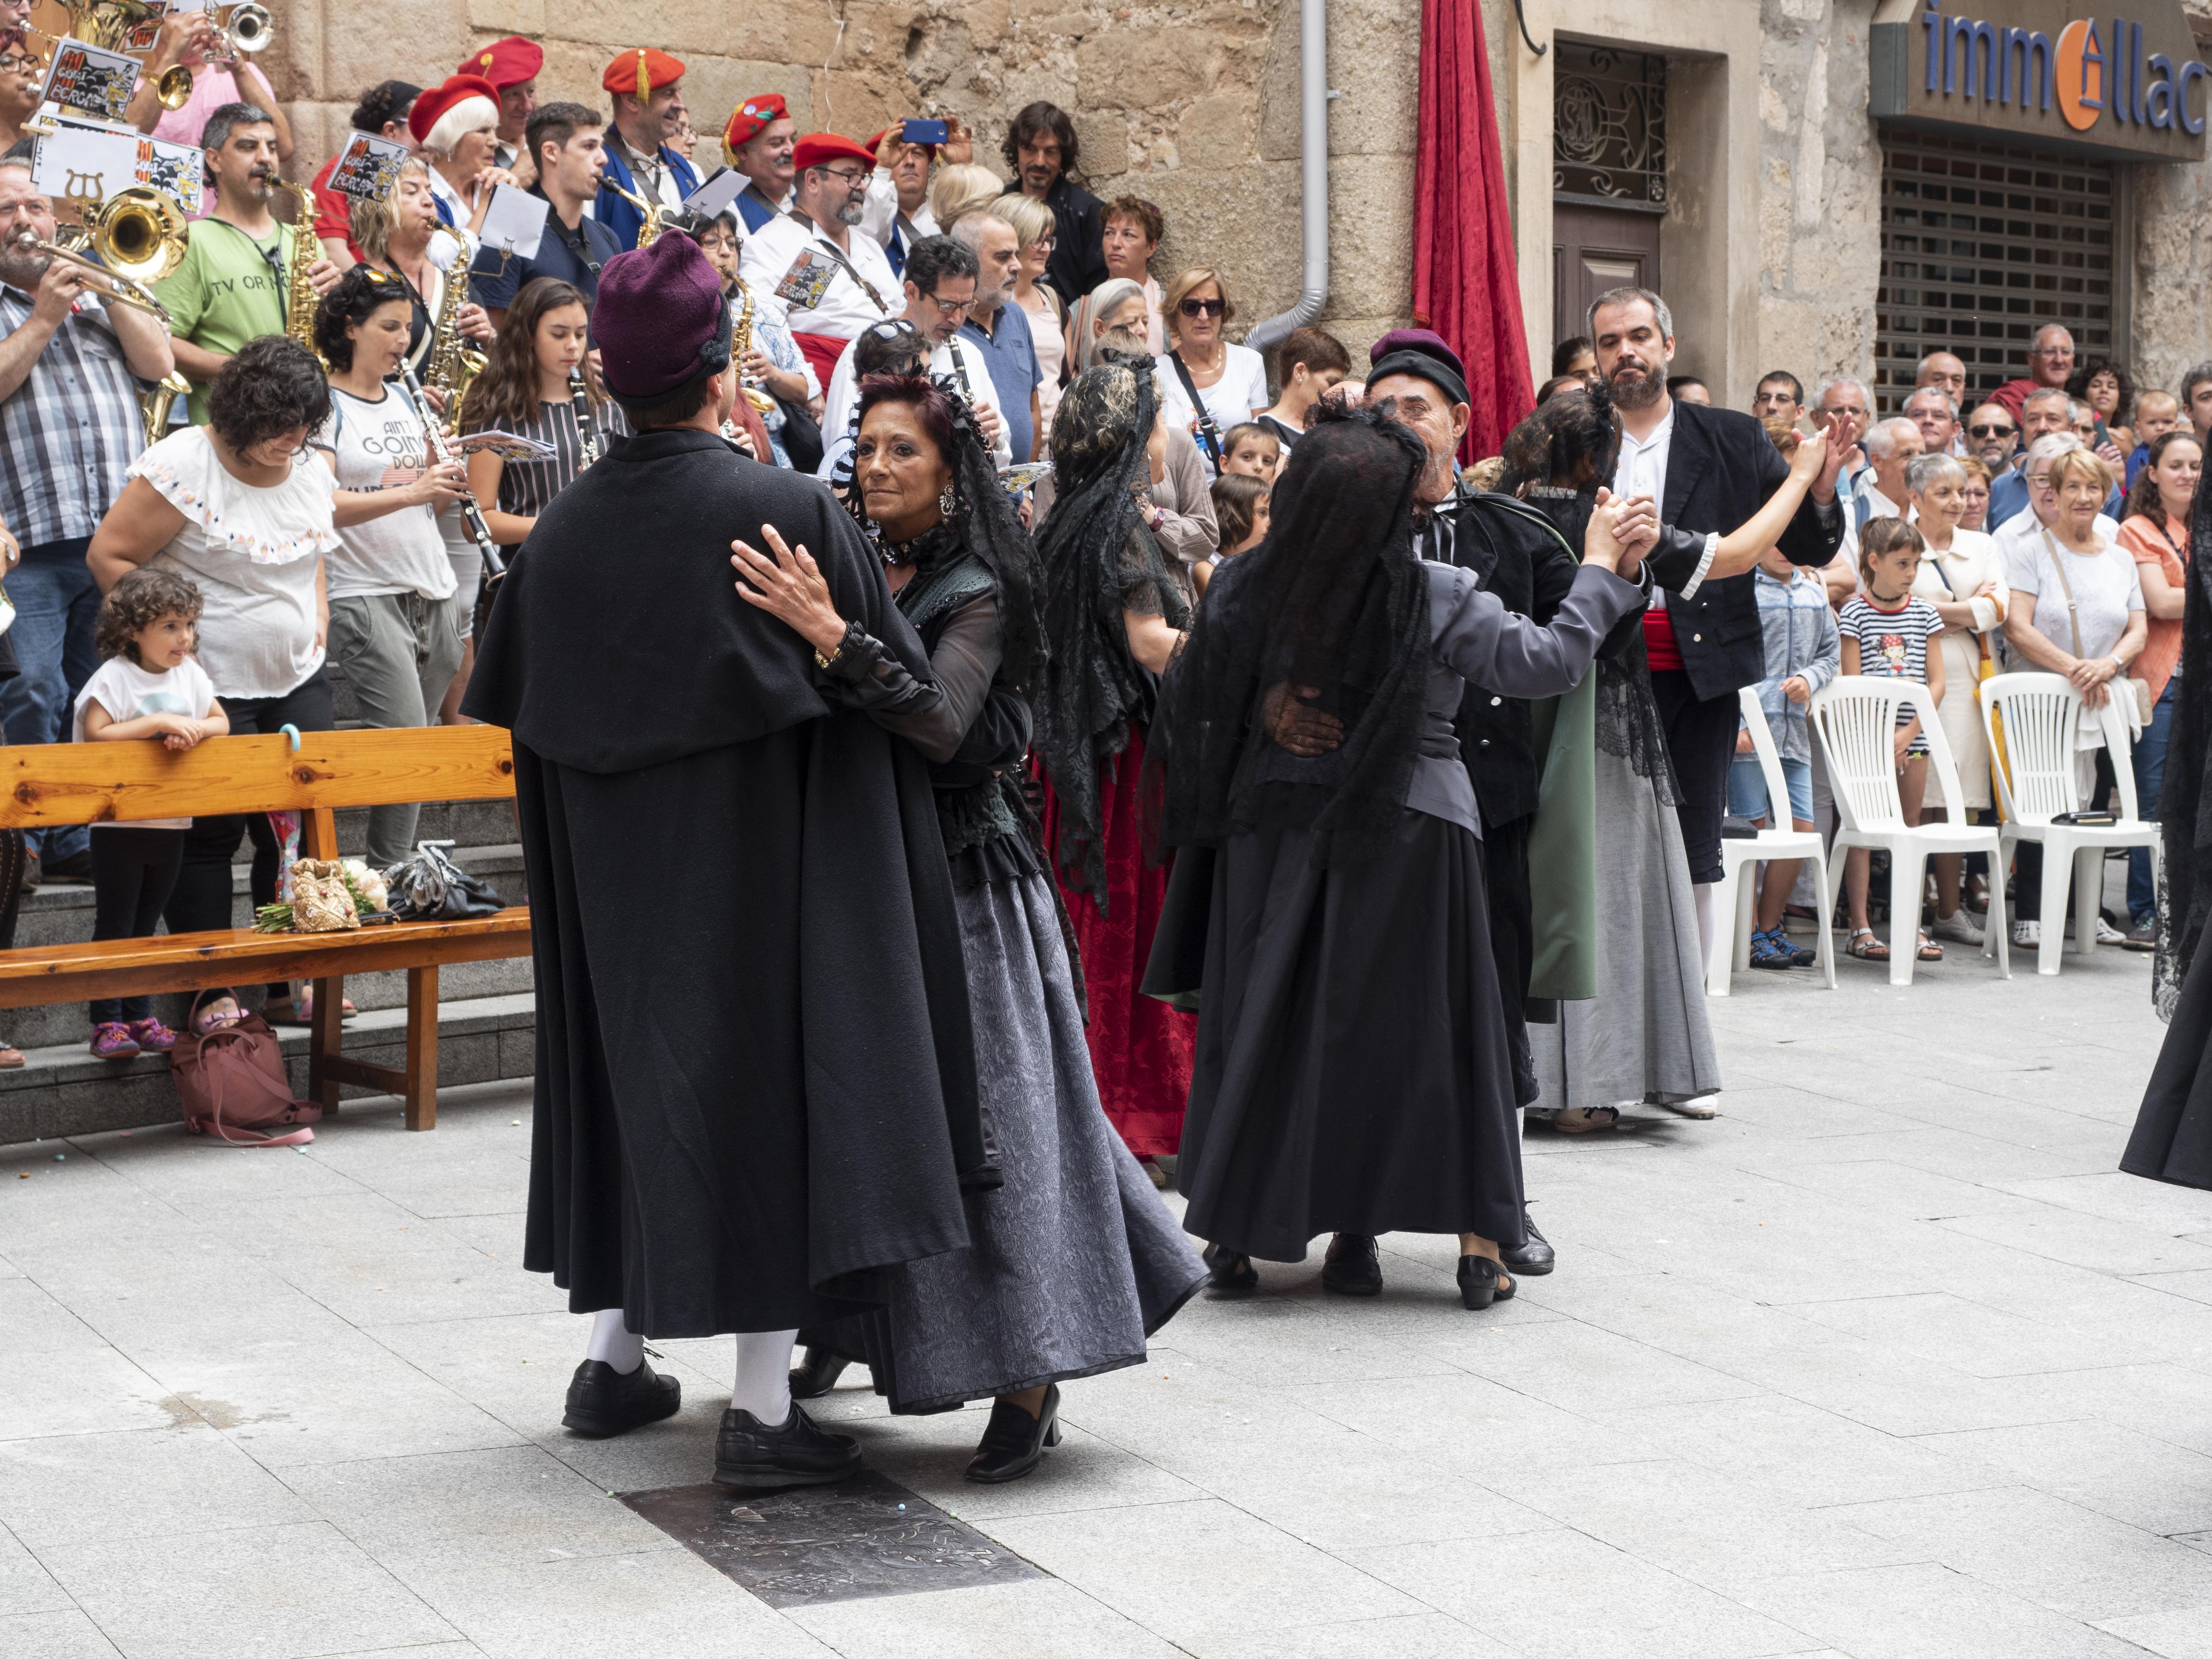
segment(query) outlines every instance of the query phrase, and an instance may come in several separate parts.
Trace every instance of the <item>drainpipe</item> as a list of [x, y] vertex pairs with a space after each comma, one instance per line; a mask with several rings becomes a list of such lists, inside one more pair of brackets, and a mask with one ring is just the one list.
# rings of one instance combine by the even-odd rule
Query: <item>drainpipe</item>
[[1327, 88], [1326, 34], [1326, 0], [1300, 0], [1303, 287], [1298, 301], [1289, 309], [1253, 327], [1243, 343], [1264, 352], [1294, 330], [1319, 318], [1328, 292], [1328, 108], [1329, 101], [1340, 94]]

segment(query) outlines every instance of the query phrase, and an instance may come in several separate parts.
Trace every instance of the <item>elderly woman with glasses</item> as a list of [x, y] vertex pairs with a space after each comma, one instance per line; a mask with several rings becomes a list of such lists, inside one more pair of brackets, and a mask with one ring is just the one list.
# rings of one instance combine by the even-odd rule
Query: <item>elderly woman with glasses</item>
[[1224, 325], [1237, 315], [1221, 271], [1208, 267], [1182, 271], [1169, 287], [1165, 297], [1166, 324], [1171, 348], [1158, 358], [1162, 407], [1170, 423], [1191, 433], [1206, 461], [1210, 474], [1218, 477], [1224, 457], [1222, 435], [1269, 407], [1265, 362], [1258, 351], [1227, 341]]
[[1028, 316], [1036, 355], [1044, 379], [1038, 389], [1038, 443], [1040, 454], [1048, 454], [1051, 418], [1069, 378], [1065, 331], [1068, 322], [1068, 301], [1052, 287], [1045, 274], [1055, 244], [1057, 221], [1051, 209], [1039, 199], [1015, 192], [998, 198], [993, 210], [1015, 229], [1018, 238], [1018, 276], [1013, 298]]

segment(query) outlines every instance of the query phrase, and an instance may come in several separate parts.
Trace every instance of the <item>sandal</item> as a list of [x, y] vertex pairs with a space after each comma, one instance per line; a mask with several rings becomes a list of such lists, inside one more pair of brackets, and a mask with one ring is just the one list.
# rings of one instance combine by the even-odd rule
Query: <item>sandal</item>
[[27, 1058], [21, 1050], [0, 1038], [0, 1070], [21, 1068], [27, 1065]]
[[1934, 942], [1927, 931], [1923, 929], [1918, 934], [1917, 960], [1923, 962], [1935, 962], [1942, 960], [1944, 952], [1942, 945]]
[[1556, 1133], [1566, 1134], [1579, 1134], [1600, 1128], [1611, 1128], [1617, 1126], [1620, 1118], [1620, 1109], [1611, 1106], [1580, 1109], [1563, 1109], [1553, 1115], [1550, 1123]]
[[1859, 927], [1852, 930], [1846, 945], [1846, 954], [1856, 958], [1876, 961], [1887, 961], [1890, 955], [1889, 947], [1880, 941], [1870, 927]]
[[[276, 1000], [268, 1004], [264, 1010], [264, 1021], [273, 1027], [307, 1027], [312, 1024], [313, 998], [309, 994], [295, 999]], [[341, 1019], [352, 1019], [357, 1016], [358, 1010], [349, 998], [343, 998], [341, 1006]]]

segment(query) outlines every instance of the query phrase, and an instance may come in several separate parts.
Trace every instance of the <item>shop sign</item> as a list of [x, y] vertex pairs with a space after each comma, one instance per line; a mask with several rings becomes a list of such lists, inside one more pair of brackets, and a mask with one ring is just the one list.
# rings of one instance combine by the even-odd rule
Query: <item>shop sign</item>
[[2212, 81], [2179, 0], [2122, 0], [2118, 9], [2099, 10], [2081, 0], [1893, 0], [1882, 7], [1870, 33], [1870, 112], [1875, 118], [1925, 129], [1967, 131], [1980, 137], [2041, 144], [2117, 160], [2202, 160]]

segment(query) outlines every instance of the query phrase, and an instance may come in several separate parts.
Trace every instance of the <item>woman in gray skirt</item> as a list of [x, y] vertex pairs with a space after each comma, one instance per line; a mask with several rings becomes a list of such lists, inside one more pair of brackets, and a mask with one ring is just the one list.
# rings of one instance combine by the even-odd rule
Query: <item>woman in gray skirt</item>
[[1206, 1278], [1196, 1253], [1101, 1110], [1054, 887], [1037, 853], [1018, 779], [1031, 728], [1027, 694], [1042, 659], [1036, 560], [966, 408], [924, 378], [880, 376], [863, 381], [852, 500], [876, 538], [897, 604], [930, 649], [934, 685], [921, 682], [837, 612], [805, 550], [736, 548], [741, 592], [814, 643], [826, 691], [910, 740], [928, 757], [961, 925], [985, 1133], [1003, 1184], [970, 1197], [970, 1246], [897, 1269], [884, 1311], [801, 1334], [809, 1354], [792, 1388], [798, 1398], [825, 1392], [847, 1360], [864, 1359], [895, 1413], [939, 1411], [988, 1396], [997, 1400], [968, 1477], [997, 1482], [1029, 1474], [1058, 1437], [1059, 1382], [1141, 1364], [1147, 1340]]

